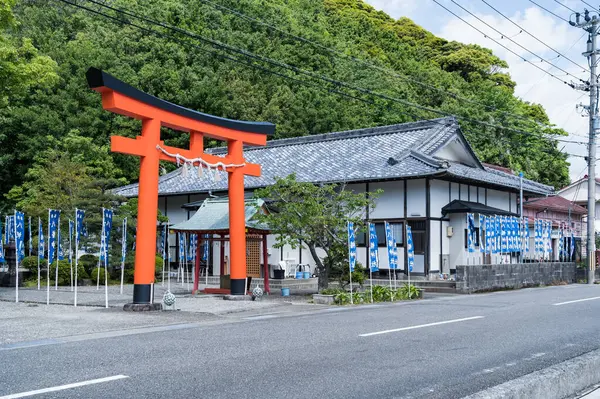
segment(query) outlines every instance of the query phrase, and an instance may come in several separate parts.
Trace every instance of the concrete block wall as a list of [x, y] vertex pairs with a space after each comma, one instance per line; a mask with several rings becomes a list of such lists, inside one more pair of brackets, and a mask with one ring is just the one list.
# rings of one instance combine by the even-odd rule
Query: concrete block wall
[[539, 285], [547, 285], [562, 281], [569, 283], [576, 283], [577, 275], [576, 264], [567, 262], [549, 262], [545, 263], [528, 263], [480, 265], [459, 265], [456, 269], [456, 290], [460, 293], [469, 293], [507, 289], [513, 289]]

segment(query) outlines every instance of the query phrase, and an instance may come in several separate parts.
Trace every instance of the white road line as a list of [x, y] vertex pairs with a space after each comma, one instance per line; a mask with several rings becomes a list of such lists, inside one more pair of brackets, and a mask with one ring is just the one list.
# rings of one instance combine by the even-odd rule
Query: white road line
[[0, 397], [0, 399], [14, 399], [32, 396], [47, 393], [65, 390], [84, 386], [96, 384], [129, 378], [129, 376], [121, 375], [114, 376], [79, 382], [70, 384], [47, 388], [31, 391], [8, 395]]
[[587, 301], [600, 299], [600, 297], [590, 297], [592, 298], [587, 298], [576, 300], [564, 302], [552, 304], [555, 306], [560, 306], [562, 305], [574, 303]]
[[440, 325], [460, 322], [478, 319], [484, 318], [484, 316], [476, 316], [472, 317], [464, 318], [431, 323], [401, 328], [381, 331], [363, 334], [358, 335], [361, 337], [365, 337], [384, 334], [389, 333], [409, 330], [427, 327]]

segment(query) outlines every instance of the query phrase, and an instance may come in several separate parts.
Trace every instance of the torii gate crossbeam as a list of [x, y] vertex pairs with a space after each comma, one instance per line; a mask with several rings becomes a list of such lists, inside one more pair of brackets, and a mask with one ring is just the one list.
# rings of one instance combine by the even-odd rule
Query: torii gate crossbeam
[[[231, 295], [245, 295], [246, 257], [244, 188], [244, 175], [261, 176], [261, 166], [244, 162], [243, 145], [266, 145], [266, 136], [274, 133], [275, 125], [270, 123], [238, 121], [218, 117], [198, 112], [157, 98], [141, 91], [96, 68], [90, 68], [86, 74], [89, 87], [102, 94], [102, 103], [104, 110], [142, 120], [142, 133], [134, 139], [117, 136], [111, 136], [111, 151], [141, 157], [138, 196], [138, 223], [137, 227], [133, 303], [143, 305], [152, 303], [151, 293], [154, 280], [155, 249], [157, 225], [159, 168], [159, 160], [175, 162], [176, 158], [169, 156], [165, 152], [190, 159], [201, 158], [205, 162], [213, 164], [221, 162], [227, 165], [224, 169], [228, 172], [230, 225]], [[190, 133], [190, 150], [166, 146], [160, 139], [161, 126]], [[204, 136], [226, 141], [228, 152], [224, 158], [204, 153], [203, 142]], [[159, 150], [158, 145], [165, 151]]]

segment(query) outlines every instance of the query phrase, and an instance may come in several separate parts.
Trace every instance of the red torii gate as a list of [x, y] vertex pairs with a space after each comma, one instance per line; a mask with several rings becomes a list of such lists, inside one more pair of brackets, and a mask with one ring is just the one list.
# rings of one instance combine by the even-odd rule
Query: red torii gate
[[[102, 94], [102, 105], [105, 110], [137, 119], [142, 120], [142, 134], [134, 139], [117, 136], [111, 136], [111, 151], [141, 157], [138, 196], [138, 218], [134, 280], [133, 304], [152, 304], [151, 291], [154, 283], [158, 200], [159, 160], [176, 162], [178, 158], [166, 154], [178, 155], [189, 160], [201, 158], [204, 163], [221, 164], [216, 168], [228, 171], [228, 182], [231, 254], [231, 295], [245, 295], [246, 261], [246, 251], [244, 185], [244, 175], [261, 176], [261, 167], [257, 164], [246, 163], [243, 154], [243, 145], [266, 145], [266, 136], [274, 133], [275, 125], [270, 123], [238, 121], [205, 114], [162, 100], [141, 91], [96, 68], [90, 68], [86, 74], [89, 87]], [[160, 139], [160, 126], [190, 133], [190, 150], [166, 146]], [[204, 135], [227, 142], [228, 152], [224, 158], [204, 153], [203, 142]]]

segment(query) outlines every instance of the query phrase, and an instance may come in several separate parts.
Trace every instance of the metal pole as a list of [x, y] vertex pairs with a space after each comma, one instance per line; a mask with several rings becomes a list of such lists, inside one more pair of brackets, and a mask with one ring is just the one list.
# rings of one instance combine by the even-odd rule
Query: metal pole
[[520, 184], [520, 198], [519, 202], [520, 206], [519, 214], [521, 223], [520, 224], [521, 229], [520, 230], [520, 239], [521, 243], [520, 248], [520, 263], [523, 263], [524, 241], [524, 233], [523, 224], [524, 220], [523, 215], [523, 172], [519, 172]]
[[589, 111], [590, 121], [589, 131], [588, 180], [588, 284], [594, 284], [595, 256], [595, 190], [596, 186], [595, 177], [595, 165], [596, 155], [595, 132], [597, 125], [598, 101], [597, 93], [598, 87], [596, 69], [597, 58], [596, 49], [596, 38], [598, 31], [598, 20], [594, 16], [590, 33], [591, 44], [590, 55], [590, 107]]

